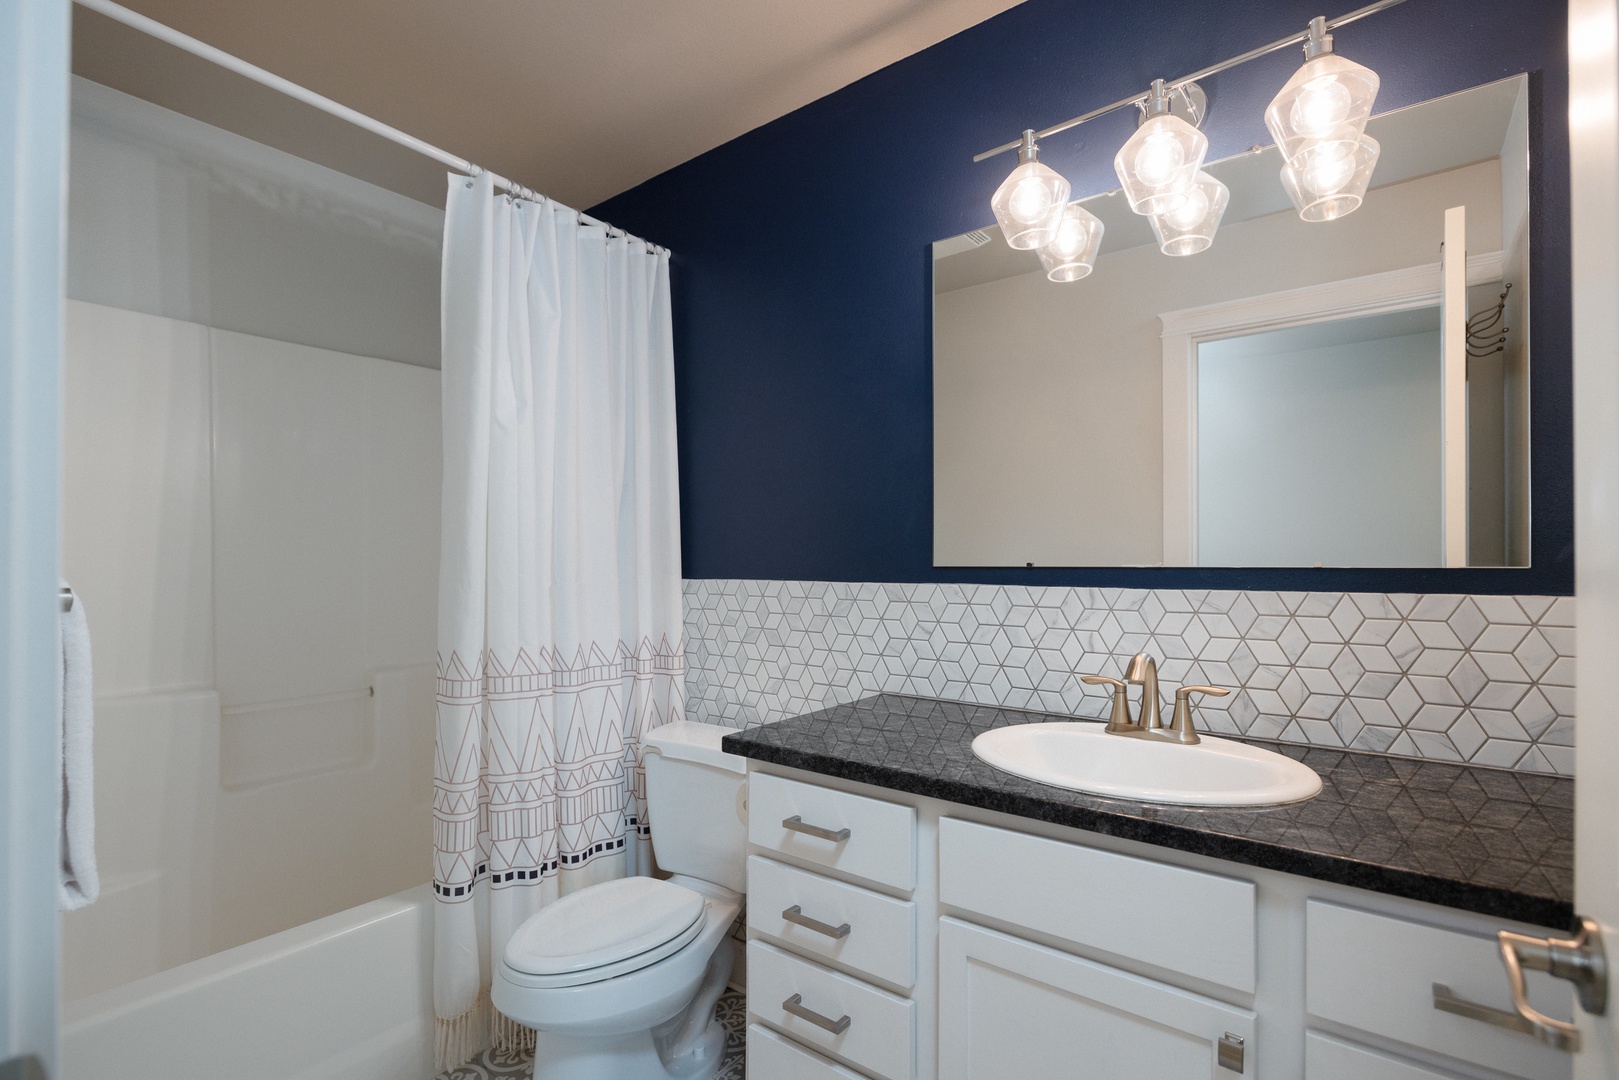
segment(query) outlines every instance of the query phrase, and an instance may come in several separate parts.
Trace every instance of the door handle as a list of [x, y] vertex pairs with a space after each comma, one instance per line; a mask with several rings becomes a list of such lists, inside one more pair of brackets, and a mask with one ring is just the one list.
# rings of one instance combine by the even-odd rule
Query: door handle
[[1574, 984], [1581, 1007], [1591, 1015], [1605, 1015], [1608, 987], [1608, 969], [1599, 926], [1593, 919], [1580, 917], [1578, 934], [1569, 939], [1536, 937], [1500, 930], [1498, 937], [1503, 963], [1507, 971], [1513, 1004], [1519, 1016], [1530, 1024], [1536, 1037], [1554, 1044], [1553, 1037], [1560, 1036], [1570, 1043], [1569, 1049], [1578, 1050], [1578, 1031], [1575, 1025], [1552, 1018], [1535, 1009], [1528, 999], [1524, 970], [1539, 970]]

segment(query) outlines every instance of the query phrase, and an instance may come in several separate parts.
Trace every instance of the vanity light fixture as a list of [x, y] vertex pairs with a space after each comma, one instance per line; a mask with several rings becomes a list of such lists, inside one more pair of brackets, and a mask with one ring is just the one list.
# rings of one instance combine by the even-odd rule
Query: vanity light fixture
[[1284, 164], [1281, 175], [1284, 188], [1306, 222], [1321, 222], [1335, 220], [1356, 210], [1364, 199], [1380, 150], [1378, 142], [1369, 136], [1362, 135], [1350, 154], [1340, 157], [1313, 156], [1302, 167], [1291, 163]]
[[1025, 130], [1019, 152], [1019, 164], [999, 187], [992, 198], [992, 209], [1009, 245], [1017, 249], [1035, 249], [1051, 242], [1056, 236], [1070, 193], [1069, 181], [1037, 160], [1038, 151], [1034, 131]]
[[1104, 231], [1104, 223], [1076, 200], [1067, 204], [1060, 219], [1054, 239], [1038, 249], [1038, 255], [1047, 272], [1047, 277], [1054, 282], [1069, 282], [1078, 280], [1092, 273]]
[[1228, 186], [1207, 172], [1199, 171], [1184, 201], [1171, 210], [1150, 216], [1150, 222], [1162, 253], [1173, 256], [1186, 256], [1202, 252], [1212, 245], [1214, 236], [1230, 198]]
[[1155, 81], [1142, 106], [1142, 116], [1138, 129], [1115, 156], [1115, 170], [1132, 210], [1138, 214], [1151, 215], [1172, 211], [1187, 200], [1208, 148], [1208, 138], [1192, 124], [1171, 112], [1172, 93], [1188, 93], [1182, 87], [1171, 92], [1162, 79]]
[[[1304, 43], [1307, 61], [1266, 109], [1266, 122], [1283, 153], [1282, 183], [1305, 221], [1330, 221], [1354, 211], [1363, 201], [1379, 154], [1378, 142], [1363, 133], [1378, 90], [1378, 77], [1369, 69], [1334, 54], [1329, 31], [1400, 4], [1404, 0], [1379, 0], [1335, 19], [1314, 18], [1307, 29], [1171, 81], [1155, 80], [1146, 94], [1136, 94], [1039, 131], [1026, 130], [1020, 139], [974, 156], [975, 163], [1011, 150], [1019, 151], [1020, 164], [996, 191], [991, 205], [1011, 247], [1042, 249], [1055, 243], [1060, 224], [1069, 218], [1067, 181], [1036, 160], [1036, 142], [1133, 104], [1143, 111], [1138, 129], [1115, 157], [1115, 169], [1133, 211], [1149, 216], [1163, 253], [1184, 256], [1208, 248], [1230, 196], [1227, 188], [1200, 169], [1209, 144], [1198, 129], [1207, 103], [1197, 81], [1292, 45]], [[1059, 278], [1043, 250], [1042, 259], [1054, 280], [1078, 280], [1094, 266], [1094, 252], [1080, 275]]]
[[1283, 183], [1305, 221], [1325, 221], [1344, 216], [1360, 205], [1378, 155], [1378, 144], [1363, 135], [1381, 82], [1375, 72], [1336, 54], [1324, 18], [1312, 19], [1305, 44], [1306, 61], [1272, 101], [1266, 111], [1265, 122], [1284, 159]]

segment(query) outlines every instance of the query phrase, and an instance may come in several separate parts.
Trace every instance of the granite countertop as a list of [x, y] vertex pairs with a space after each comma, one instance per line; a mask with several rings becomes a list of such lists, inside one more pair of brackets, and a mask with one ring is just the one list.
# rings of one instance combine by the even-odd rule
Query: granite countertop
[[969, 749], [974, 736], [993, 727], [1076, 718], [890, 694], [883, 694], [725, 736], [722, 747], [732, 754], [852, 781], [1556, 929], [1567, 928], [1573, 920], [1573, 781], [1558, 777], [1279, 743], [1263, 744], [1305, 763], [1323, 777], [1321, 794], [1306, 802], [1261, 808], [1190, 808], [1101, 797], [1056, 788], [1005, 773], [977, 759]]

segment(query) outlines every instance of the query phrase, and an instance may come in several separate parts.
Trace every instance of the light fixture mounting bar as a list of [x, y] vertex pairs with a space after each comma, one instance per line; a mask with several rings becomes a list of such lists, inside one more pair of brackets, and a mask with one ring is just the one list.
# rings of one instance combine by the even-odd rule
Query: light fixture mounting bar
[[[1165, 85], [1171, 91], [1289, 46], [1306, 42], [1311, 32], [1306, 29], [1176, 79], [1166, 81]], [[1148, 99], [1150, 92], [1142, 92], [1080, 115], [1034, 133], [1037, 140], [1064, 132], [1099, 117], [1132, 105], [1140, 105]], [[1329, 31], [1400, 4], [1405, 0], [1380, 0], [1325, 22], [1325, 29]], [[1020, 138], [974, 156], [974, 163], [1021, 147], [1024, 140]]]

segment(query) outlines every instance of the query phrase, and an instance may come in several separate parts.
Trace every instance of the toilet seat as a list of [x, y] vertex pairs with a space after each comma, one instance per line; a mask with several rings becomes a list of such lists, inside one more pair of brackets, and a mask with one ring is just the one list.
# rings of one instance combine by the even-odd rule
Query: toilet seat
[[632, 877], [596, 884], [557, 900], [524, 922], [513, 935], [502, 957], [505, 978], [517, 985], [540, 988], [575, 986], [602, 981], [646, 967], [679, 951], [697, 937], [707, 923], [704, 896], [675, 882], [642, 877]]

